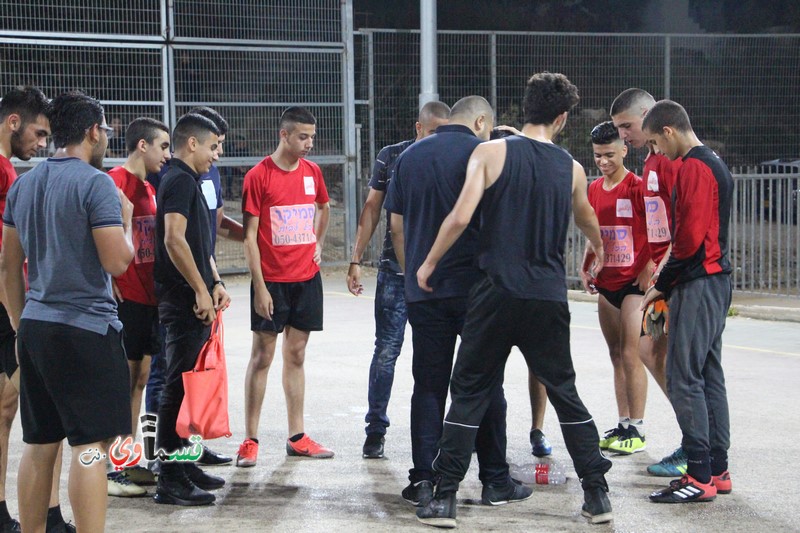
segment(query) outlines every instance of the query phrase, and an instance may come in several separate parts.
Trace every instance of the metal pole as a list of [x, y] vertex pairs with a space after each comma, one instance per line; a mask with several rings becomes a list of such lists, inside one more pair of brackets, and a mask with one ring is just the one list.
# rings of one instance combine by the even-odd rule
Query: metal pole
[[342, 38], [344, 46], [344, 51], [342, 65], [342, 87], [344, 104], [343, 113], [343, 143], [346, 160], [344, 167], [343, 197], [345, 209], [344, 217], [345, 227], [345, 248], [348, 257], [353, 248], [358, 218], [356, 201], [357, 171], [358, 166], [356, 142], [355, 95], [355, 73], [353, 23], [353, 0], [341, 0], [342, 18]]
[[493, 32], [490, 36], [490, 66], [491, 86], [490, 103], [496, 115], [497, 113], [497, 34]]
[[439, 100], [437, 80], [437, 33], [436, 0], [420, 0], [420, 85], [419, 104], [420, 108], [428, 102]]
[[665, 37], [664, 64], [664, 99], [670, 99], [671, 85], [671, 39], [670, 35]]

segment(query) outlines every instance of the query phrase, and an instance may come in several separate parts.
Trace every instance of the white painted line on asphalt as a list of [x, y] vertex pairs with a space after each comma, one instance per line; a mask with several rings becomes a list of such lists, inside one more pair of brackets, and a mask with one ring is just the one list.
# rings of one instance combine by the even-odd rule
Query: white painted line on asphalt
[[768, 349], [750, 347], [734, 345], [727, 344], [723, 343], [723, 348], [728, 348], [739, 349], [748, 351], [752, 351], [762, 353], [766, 353], [780, 355], [786, 355], [794, 357], [800, 357], [800, 353], [790, 352], [786, 352]]

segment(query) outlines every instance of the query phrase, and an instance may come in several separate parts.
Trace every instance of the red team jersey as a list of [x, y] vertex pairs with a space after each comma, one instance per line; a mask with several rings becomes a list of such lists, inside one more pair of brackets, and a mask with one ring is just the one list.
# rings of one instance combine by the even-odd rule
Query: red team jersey
[[132, 224], [132, 235], [135, 255], [126, 272], [115, 278], [116, 283], [122, 294], [123, 299], [146, 305], [156, 306], [157, 302], [154, 291], [155, 227], [156, 209], [155, 190], [151, 184], [142, 180], [122, 167], [116, 167], [108, 172], [116, 184], [123, 192], [133, 205]]
[[644, 197], [647, 226], [647, 234], [653, 261], [658, 265], [668, 250], [671, 240], [671, 216], [672, 194], [678, 170], [681, 165], [681, 158], [672, 161], [662, 154], [650, 153], [645, 161], [642, 182], [644, 189]]
[[309, 280], [320, 270], [313, 259], [316, 245], [314, 222], [317, 204], [326, 204], [329, 198], [320, 168], [314, 163], [300, 158], [297, 169], [288, 172], [281, 169], [268, 156], [247, 173], [244, 180], [242, 205], [243, 213], [259, 217], [258, 237], [257, 242], [261, 257], [261, 268], [265, 282], [300, 282]]
[[589, 185], [588, 199], [598, 217], [605, 254], [605, 263], [595, 282], [597, 287], [610, 291], [617, 291], [628, 285], [632, 284], [650, 259], [650, 254], [647, 242], [647, 233], [642, 192], [642, 180], [630, 171], [617, 186], [610, 190], [603, 189], [604, 177], [598, 178]]
[[[15, 170], [9, 159], [4, 156], [0, 155], [0, 216], [1, 216], [5, 208], [7, 194], [17, 175]], [[2, 232], [0, 232], [0, 247], [2, 244]]]

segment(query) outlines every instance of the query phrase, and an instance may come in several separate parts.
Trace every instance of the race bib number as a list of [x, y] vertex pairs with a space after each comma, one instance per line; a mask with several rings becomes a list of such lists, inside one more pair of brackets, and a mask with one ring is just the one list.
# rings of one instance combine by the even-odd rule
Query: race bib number
[[646, 221], [648, 241], [654, 243], [666, 242], [671, 240], [671, 236], [669, 226], [665, 205], [661, 197], [647, 197], [644, 199], [645, 205]]
[[149, 263], [154, 262], [155, 256], [155, 216], [150, 215], [146, 216], [132, 217], [132, 239], [135, 252], [134, 260], [136, 264]]
[[657, 192], [659, 191], [658, 178], [657, 174], [653, 169], [648, 173], [647, 182], [647, 191]]
[[313, 176], [304, 176], [304, 190], [306, 195], [310, 195], [315, 196], [316, 194], [314, 178]]
[[272, 242], [274, 246], [286, 246], [310, 244], [316, 242], [314, 229], [315, 206], [311, 204], [302, 204], [289, 206], [274, 206], [270, 208], [270, 215], [272, 234]]
[[619, 218], [632, 218], [633, 214], [632, 201], [629, 199], [617, 199], [616, 206], [616, 216]]
[[628, 267], [633, 265], [634, 261], [633, 235], [631, 226], [601, 226], [600, 228], [604, 249], [605, 258], [604, 267]]

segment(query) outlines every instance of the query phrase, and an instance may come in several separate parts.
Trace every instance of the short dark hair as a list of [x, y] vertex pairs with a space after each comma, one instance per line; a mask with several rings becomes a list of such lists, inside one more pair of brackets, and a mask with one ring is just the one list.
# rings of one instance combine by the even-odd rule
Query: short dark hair
[[590, 135], [592, 144], [603, 145], [610, 144], [620, 139], [618, 130], [614, 125], [612, 121], [607, 121], [599, 124], [592, 129]]
[[523, 101], [524, 123], [535, 124], [551, 124], [562, 113], [571, 111], [580, 100], [577, 87], [571, 83], [565, 75], [558, 73], [543, 72], [532, 75], [528, 80]]
[[95, 125], [102, 124], [104, 117], [104, 109], [98, 100], [80, 91], [71, 91], [57, 96], [52, 102], [48, 115], [51, 127], [53, 144], [56, 149], [82, 143], [88, 130]]
[[204, 142], [209, 133], [213, 133], [220, 136], [220, 132], [213, 121], [201, 115], [194, 113], [187, 113], [178, 120], [172, 134], [172, 143], [175, 148], [179, 148], [185, 146], [190, 137], [195, 137], [199, 142]]
[[9, 115], [14, 114], [20, 115], [23, 125], [27, 124], [36, 120], [39, 115], [47, 115], [50, 106], [50, 102], [45, 96], [40, 89], [32, 86], [15, 87], [7, 92], [0, 101], [0, 121], [5, 120]]
[[291, 131], [296, 123], [311, 125], [316, 125], [316, 120], [312, 113], [305, 108], [298, 106], [293, 106], [286, 109], [281, 115], [279, 123], [279, 129]]
[[442, 119], [448, 119], [451, 113], [451, 108], [443, 102], [439, 101], [430, 101], [422, 106], [418, 114], [418, 121], [422, 122], [430, 120], [433, 118]]
[[199, 106], [190, 110], [189, 113], [199, 114], [213, 121], [219, 130], [219, 135], [226, 135], [229, 129], [229, 123], [215, 110], [206, 106]]
[[661, 100], [655, 104], [645, 116], [642, 125], [642, 129], [654, 133], [662, 133], [664, 127], [671, 127], [683, 133], [692, 131], [691, 123], [688, 115], [684, 108], [676, 102], [669, 100]]
[[627, 111], [638, 105], [643, 105], [646, 103], [651, 105], [656, 101], [649, 92], [639, 88], [629, 88], [619, 94], [612, 103], [609, 114], [613, 117], [614, 116]]
[[125, 142], [128, 153], [134, 152], [137, 148], [139, 141], [143, 139], [147, 144], [151, 144], [158, 135], [159, 130], [169, 134], [169, 128], [163, 123], [155, 119], [147, 117], [139, 117], [130, 122], [125, 133]]

